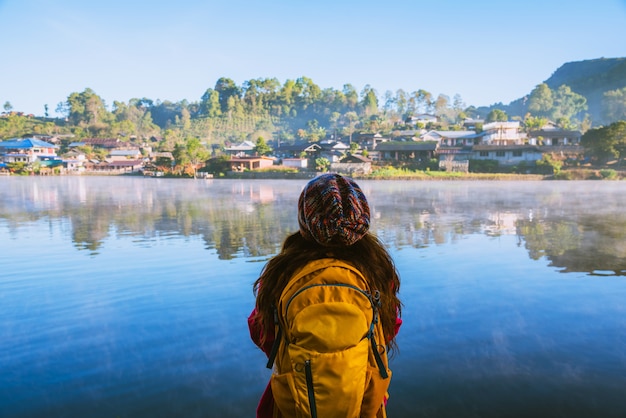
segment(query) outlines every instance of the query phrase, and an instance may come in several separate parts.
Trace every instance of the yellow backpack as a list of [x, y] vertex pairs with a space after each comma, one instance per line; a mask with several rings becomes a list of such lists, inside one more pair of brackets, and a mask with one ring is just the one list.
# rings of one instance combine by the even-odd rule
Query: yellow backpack
[[370, 289], [363, 275], [351, 265], [335, 259], [322, 259], [311, 262], [295, 275], [283, 291], [275, 311], [276, 339], [268, 360], [268, 369], [275, 361], [275, 369], [271, 379], [272, 391], [276, 406], [274, 417], [319, 418], [386, 417], [384, 402], [391, 376], [382, 326], [378, 318], [380, 299], [378, 291]]

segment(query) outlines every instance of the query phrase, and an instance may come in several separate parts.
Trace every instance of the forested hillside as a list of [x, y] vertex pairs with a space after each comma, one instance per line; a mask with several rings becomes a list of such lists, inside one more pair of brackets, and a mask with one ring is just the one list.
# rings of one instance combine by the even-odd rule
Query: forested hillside
[[[591, 124], [595, 126], [602, 124], [608, 124], [626, 118], [626, 58], [602, 58], [589, 60], [565, 63], [560, 67], [543, 83], [553, 92], [557, 91], [561, 86], [567, 86], [575, 93], [585, 98], [587, 109], [579, 115], [579, 119], [586, 114]], [[533, 98], [533, 92], [540, 93], [535, 90], [528, 95], [513, 102], [504, 109], [511, 114], [522, 117], [529, 111], [529, 100]]]
[[[138, 98], [107, 103], [91, 88], [69, 93], [67, 100], [58, 104], [56, 108], [63, 118], [39, 118], [23, 115], [7, 101], [0, 122], [0, 140], [29, 134], [70, 135], [74, 140], [87, 137], [114, 137], [126, 141], [141, 142], [150, 141], [155, 149], [170, 150], [192, 138], [215, 150], [231, 143], [261, 138], [288, 144], [298, 140], [318, 141], [327, 137], [350, 139], [354, 133], [377, 133], [392, 137], [399, 131], [416, 129], [462, 130], [465, 118], [481, 118], [486, 121], [518, 119], [525, 129], [536, 129], [551, 120], [564, 129], [586, 130], [626, 119], [626, 58], [601, 59], [565, 63], [546, 81], [537, 85], [529, 94], [507, 105], [501, 103], [481, 108], [466, 104], [460, 96], [435, 95], [423, 89], [379, 92], [367, 84], [360, 92], [351, 84], [344, 85], [342, 89], [322, 88], [307, 76], [281, 82], [275, 78], [263, 78], [248, 80], [239, 85], [226, 76], [218, 79], [215, 85], [198, 94], [200, 100], [175, 102]], [[437, 115], [437, 123], [410, 125], [411, 117], [421, 113]]]

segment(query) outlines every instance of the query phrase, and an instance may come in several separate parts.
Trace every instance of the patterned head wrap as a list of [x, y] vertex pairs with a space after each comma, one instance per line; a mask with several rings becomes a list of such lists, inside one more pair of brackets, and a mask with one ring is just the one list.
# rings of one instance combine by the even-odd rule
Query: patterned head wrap
[[338, 174], [323, 174], [310, 181], [304, 188], [300, 196], [298, 204], [298, 217], [300, 232], [305, 239], [315, 241], [324, 246], [350, 246], [363, 237], [369, 231], [370, 211], [368, 203], [360, 187], [353, 181]]

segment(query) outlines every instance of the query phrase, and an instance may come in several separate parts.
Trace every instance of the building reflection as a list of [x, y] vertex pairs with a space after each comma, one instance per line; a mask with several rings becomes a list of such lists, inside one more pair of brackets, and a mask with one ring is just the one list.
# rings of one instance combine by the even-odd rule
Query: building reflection
[[[278, 251], [286, 235], [297, 230], [296, 203], [303, 183], [295, 181], [246, 181], [223, 180], [195, 181], [133, 178], [73, 178], [23, 179], [5, 181], [0, 196], [0, 225], [5, 224], [8, 229], [19, 229], [21, 224], [44, 219], [65, 224], [75, 248], [96, 254], [104, 249], [108, 240], [131, 235], [144, 245], [150, 245], [167, 235], [201, 236], [207, 249], [215, 250], [220, 259], [269, 257]], [[601, 195], [588, 184], [574, 183], [578, 189], [576, 193], [556, 183], [545, 183], [421, 182], [370, 182], [362, 183], [372, 208], [372, 230], [391, 248], [413, 247], [418, 248], [455, 242], [468, 235], [483, 234], [493, 237], [514, 235], [533, 260], [545, 258], [555, 267], [567, 272], [575, 271], [595, 274], [626, 275], [626, 213], [622, 213], [626, 196], [605, 187]]]

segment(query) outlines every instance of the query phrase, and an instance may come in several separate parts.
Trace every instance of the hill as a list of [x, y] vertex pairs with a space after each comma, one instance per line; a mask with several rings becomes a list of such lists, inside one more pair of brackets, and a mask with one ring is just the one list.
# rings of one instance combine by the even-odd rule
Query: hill
[[625, 88], [626, 86], [626, 58], [602, 58], [597, 59], [566, 63], [557, 69], [545, 82], [551, 89], [555, 89], [562, 85], [567, 85], [575, 92], [586, 97], [589, 108], [588, 111], [593, 120], [602, 120], [602, 98], [604, 93], [608, 91]]
[[[602, 102], [604, 93], [608, 91], [626, 88], [626, 58], [600, 58], [596, 59], [565, 63], [554, 72], [547, 80], [543, 81], [550, 89], [555, 90], [564, 85], [569, 86], [572, 91], [585, 97], [587, 101], [588, 109], [585, 113], [590, 115], [594, 125], [615, 122], [604, 118]], [[527, 111], [525, 104], [528, 96], [512, 101], [504, 110], [511, 116], [517, 116], [524, 117]], [[502, 104], [495, 104], [486, 109], [480, 109], [482, 113], [497, 108], [503, 109]]]

